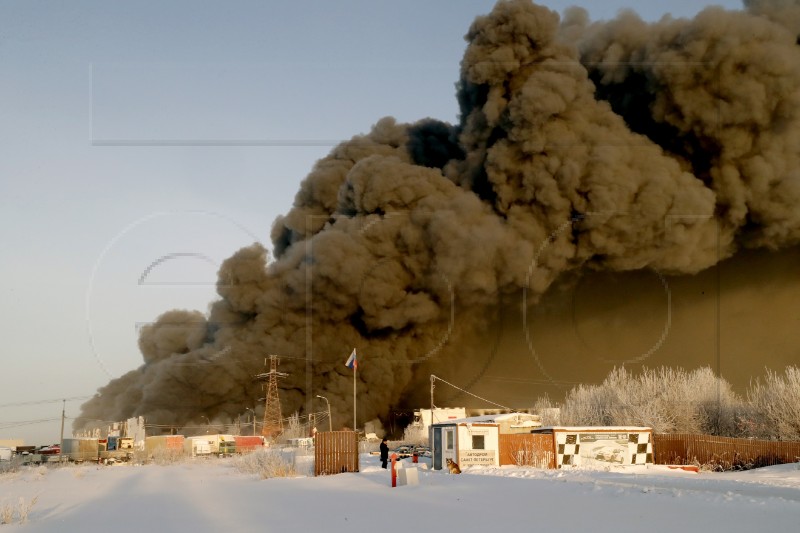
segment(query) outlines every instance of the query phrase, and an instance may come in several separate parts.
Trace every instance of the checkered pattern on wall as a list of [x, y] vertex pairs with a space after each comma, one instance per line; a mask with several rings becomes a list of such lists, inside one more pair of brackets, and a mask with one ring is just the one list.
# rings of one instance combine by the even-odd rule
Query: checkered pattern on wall
[[557, 432], [556, 435], [556, 444], [557, 450], [556, 467], [559, 468], [563, 465], [567, 465], [574, 466], [580, 463], [579, 459], [580, 445], [578, 442], [578, 435], [574, 433]]
[[630, 464], [638, 465], [649, 464], [653, 464], [653, 451], [650, 433], [629, 433], [629, 443], [628, 447], [631, 455], [631, 460]]
[[584, 463], [595, 463], [599, 460], [613, 464], [623, 464], [636, 465], [653, 464], [653, 448], [650, 432], [627, 432], [627, 444], [625, 444], [625, 432], [609, 431], [623, 438], [621, 444], [619, 439], [615, 440], [617, 444], [611, 446], [612, 451], [607, 453], [597, 453], [596, 439], [598, 433], [584, 433], [584, 437], [590, 441], [583, 444], [585, 457], [581, 455], [581, 433], [560, 431], [555, 433], [556, 447], [556, 467], [569, 466], [579, 466]]

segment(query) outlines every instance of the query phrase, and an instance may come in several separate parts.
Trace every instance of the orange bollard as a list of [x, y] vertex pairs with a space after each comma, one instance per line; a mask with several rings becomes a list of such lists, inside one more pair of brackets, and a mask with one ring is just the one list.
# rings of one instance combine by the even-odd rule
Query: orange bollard
[[397, 456], [394, 452], [391, 456], [391, 461], [392, 465], [391, 472], [392, 483], [392, 487], [396, 487], [397, 485], [397, 473], [396, 468]]
[[412, 457], [412, 462], [416, 464], [417, 462], [418, 464], [418, 454], [415, 452]]

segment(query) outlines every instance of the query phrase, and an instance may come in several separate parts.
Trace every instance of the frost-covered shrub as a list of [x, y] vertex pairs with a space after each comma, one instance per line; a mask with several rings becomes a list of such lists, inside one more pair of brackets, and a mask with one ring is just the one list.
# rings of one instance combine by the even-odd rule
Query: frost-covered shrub
[[297, 475], [293, 464], [285, 459], [280, 450], [267, 448], [267, 449], [260, 450], [235, 458], [234, 462], [235, 466], [240, 472], [259, 475], [263, 479], [278, 477], [292, 477]]
[[178, 463], [187, 460], [188, 456], [184, 453], [183, 449], [179, 449], [163, 447], [159, 447], [147, 453], [143, 451], [138, 451], [134, 453], [134, 461], [142, 463], [152, 462], [152, 463], [163, 466]]
[[15, 510], [13, 505], [6, 503], [2, 503], [4, 504], [0, 504], [0, 524], [8, 524], [12, 523], [14, 518]]
[[747, 414], [740, 423], [755, 437], [800, 441], [800, 368], [793, 366], [786, 368], [783, 374], [767, 370], [767, 374], [763, 381], [757, 379], [750, 387], [747, 395], [749, 407]]
[[427, 432], [420, 427], [409, 425], [404, 429], [403, 442], [412, 445], [428, 445], [429, 438]]
[[661, 367], [657, 369], [644, 369], [637, 376], [622, 368], [615, 368], [600, 385], [579, 385], [567, 394], [561, 414], [562, 423], [568, 425], [648, 426], [658, 433], [703, 433], [721, 435], [733, 435], [736, 431], [736, 414], [742, 407], [742, 403], [726, 380], [716, 377], [708, 367], [688, 372], [682, 369]]
[[0, 504], [0, 524], [11, 524], [16, 519], [18, 523], [23, 524], [27, 522], [29, 517], [30, 512], [38, 500], [38, 496], [34, 496], [31, 500], [26, 501], [24, 497], [19, 498], [17, 505], [6, 503]]
[[539, 415], [542, 426], [556, 426], [561, 424], [561, 408], [553, 403], [547, 395], [543, 397], [539, 397], [534, 404], [533, 412]]
[[17, 473], [19, 470], [19, 466], [18, 462], [14, 461], [0, 461], [0, 475]]

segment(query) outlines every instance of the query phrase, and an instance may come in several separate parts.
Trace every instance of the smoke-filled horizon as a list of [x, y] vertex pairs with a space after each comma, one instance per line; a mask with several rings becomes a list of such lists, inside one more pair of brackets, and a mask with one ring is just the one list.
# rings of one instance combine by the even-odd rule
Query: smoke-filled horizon
[[[745, 370], [797, 360], [797, 343], [751, 344], [737, 340], [759, 310], [774, 310], [770, 320], [792, 332], [794, 318], [775, 306], [779, 298], [799, 292], [795, 279], [800, 221], [800, 0], [750, 1], [743, 12], [710, 7], [691, 19], [666, 18], [651, 24], [627, 11], [611, 22], [591, 23], [585, 11], [574, 7], [563, 16], [527, 0], [502, 1], [470, 26], [457, 91], [461, 117], [455, 126], [429, 117], [409, 125], [382, 117], [369, 133], [342, 143], [319, 161], [304, 181], [289, 212], [274, 222], [272, 256], [259, 244], [241, 249], [223, 263], [210, 313], [172, 309], [141, 330], [139, 344], [145, 364], [105, 385], [84, 407], [78, 425], [144, 414], [150, 423], [184, 425], [210, 420], [233, 421], [265, 395], [255, 378], [269, 353], [281, 356], [283, 413], [319, 410], [311, 401], [318, 394], [329, 399], [337, 427], [352, 420], [352, 373], [343, 363], [354, 346], [359, 352], [358, 422], [387, 418], [393, 408], [427, 405], [431, 372], [494, 401], [521, 407], [584, 380], [599, 380], [615, 364], [709, 365], [746, 382]], [[440, 403], [470, 399], [441, 390]], [[777, 295], [766, 303], [747, 296], [757, 286], [762, 296]], [[781, 291], [770, 293], [771, 275], [781, 276]], [[771, 348], [770, 354], [750, 354], [742, 348]]]

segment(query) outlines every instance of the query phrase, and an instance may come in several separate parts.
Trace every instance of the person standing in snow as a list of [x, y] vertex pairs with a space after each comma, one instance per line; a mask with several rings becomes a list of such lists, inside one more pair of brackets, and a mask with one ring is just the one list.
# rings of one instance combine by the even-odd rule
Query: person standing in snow
[[380, 445], [380, 457], [382, 465], [382, 468], [386, 469], [388, 460], [388, 453], [389, 451], [386, 437], [384, 437]]

